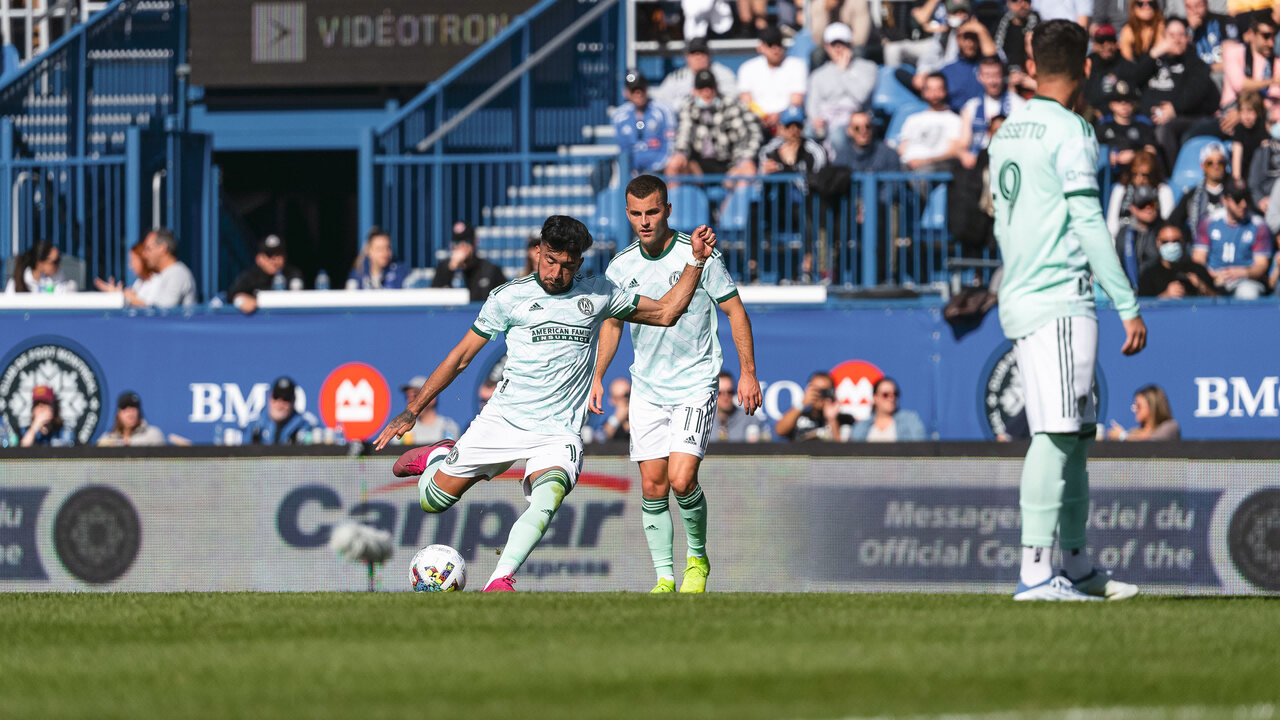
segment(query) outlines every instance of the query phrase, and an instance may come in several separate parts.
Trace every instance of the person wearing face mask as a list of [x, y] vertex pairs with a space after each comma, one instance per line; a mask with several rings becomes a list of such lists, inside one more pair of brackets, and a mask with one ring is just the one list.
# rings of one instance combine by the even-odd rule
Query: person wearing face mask
[[1212, 278], [1205, 267], [1191, 260], [1186, 251], [1186, 235], [1179, 225], [1167, 224], [1158, 229], [1155, 240], [1160, 260], [1146, 268], [1140, 275], [1137, 289], [1139, 297], [1155, 297], [1169, 299], [1203, 296], [1211, 297], [1218, 295]]

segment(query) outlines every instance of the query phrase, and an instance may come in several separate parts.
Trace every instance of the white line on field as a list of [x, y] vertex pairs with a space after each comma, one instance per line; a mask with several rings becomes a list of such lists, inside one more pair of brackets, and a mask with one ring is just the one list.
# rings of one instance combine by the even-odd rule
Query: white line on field
[[1270, 704], [1241, 706], [1092, 707], [1031, 711], [1006, 711], [986, 713], [955, 713], [928, 715], [894, 716], [848, 716], [839, 720], [1201, 720], [1211, 718], [1231, 718], [1235, 720], [1271, 720], [1277, 717], [1275, 705]]

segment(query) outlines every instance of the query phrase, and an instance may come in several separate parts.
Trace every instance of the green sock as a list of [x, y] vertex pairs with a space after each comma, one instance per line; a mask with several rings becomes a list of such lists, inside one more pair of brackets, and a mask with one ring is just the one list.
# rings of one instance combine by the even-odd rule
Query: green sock
[[1064, 486], [1059, 526], [1059, 544], [1064, 554], [1073, 549], [1084, 548], [1086, 544], [1086, 528], [1088, 509], [1088, 483], [1087, 462], [1089, 450], [1094, 438], [1095, 429], [1092, 425], [1082, 430], [1077, 442], [1066, 460], [1064, 471]]
[[687, 537], [688, 552], [690, 556], [702, 558], [706, 556], [705, 542], [706, 538], [707, 502], [699, 484], [695, 484], [693, 490], [684, 496], [677, 495], [676, 499], [679, 506]]
[[445, 511], [459, 500], [458, 496], [453, 496], [441, 490], [434, 480], [434, 476], [438, 468], [446, 460], [443, 453], [439, 457], [427, 465], [419, 478], [418, 483], [421, 509], [429, 513], [440, 513]]
[[1063, 504], [1066, 462], [1078, 440], [1076, 434], [1038, 433], [1033, 438], [1022, 469], [1020, 489], [1020, 500], [1022, 523], [1022, 545], [1033, 547], [1052, 547]]
[[513, 574], [523, 563], [542, 538], [550, 522], [570, 488], [568, 476], [563, 470], [555, 468], [545, 472], [536, 480], [529, 497], [530, 506], [517, 520], [510, 533], [491, 580]]
[[645, 537], [650, 550], [656, 574], [659, 579], [674, 580], [673, 557], [673, 527], [668, 500], [665, 496], [661, 498], [642, 497], [642, 521]]

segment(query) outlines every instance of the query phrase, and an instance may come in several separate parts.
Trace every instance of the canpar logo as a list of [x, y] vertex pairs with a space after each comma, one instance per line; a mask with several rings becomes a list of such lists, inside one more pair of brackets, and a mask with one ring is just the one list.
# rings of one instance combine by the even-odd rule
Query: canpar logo
[[321, 388], [319, 401], [321, 417], [327, 426], [335, 427], [341, 423], [347, 436], [354, 439], [366, 439], [379, 431], [386, 420], [390, 409], [390, 390], [384, 377], [374, 368], [363, 363], [354, 362], [342, 365], [329, 374]]
[[841, 414], [852, 416], [857, 421], [866, 420], [871, 415], [874, 384], [884, 376], [884, 372], [872, 363], [860, 360], [849, 360], [838, 365], [830, 371], [835, 387], [835, 394], [841, 408]]

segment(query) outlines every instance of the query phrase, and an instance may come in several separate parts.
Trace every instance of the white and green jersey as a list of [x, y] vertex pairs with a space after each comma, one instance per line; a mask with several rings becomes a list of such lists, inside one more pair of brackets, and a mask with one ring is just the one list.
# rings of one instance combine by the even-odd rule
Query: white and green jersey
[[999, 316], [1007, 338], [1023, 338], [1054, 319], [1071, 316], [1096, 317], [1091, 269], [1125, 320], [1139, 315], [1133, 292], [1119, 262], [1102, 213], [1097, 180], [1098, 144], [1091, 125], [1056, 101], [1038, 95], [1010, 115], [990, 143], [990, 181], [994, 200], [995, 232], [1005, 269], [999, 290]]
[[519, 429], [545, 433], [580, 434], [596, 360], [598, 329], [606, 318], [622, 318], [637, 309], [638, 293], [617, 288], [604, 278], [576, 276], [572, 287], [562, 294], [547, 294], [533, 274], [505, 283], [491, 292], [471, 329], [489, 340], [505, 332], [508, 353], [502, 377], [482, 415], [496, 414]]
[[[631, 334], [635, 353], [631, 371], [634, 390], [656, 405], [682, 404], [710, 387], [716, 387], [722, 361], [722, 353], [717, 334], [718, 322], [716, 305], [737, 295], [737, 289], [718, 251], [713, 251], [686, 313], [670, 328], [631, 324]], [[653, 298], [660, 298], [677, 282], [686, 264], [694, 262], [689, 234], [677, 232], [665, 250], [657, 257], [649, 256], [637, 240], [615, 256], [605, 274], [619, 288]]]

